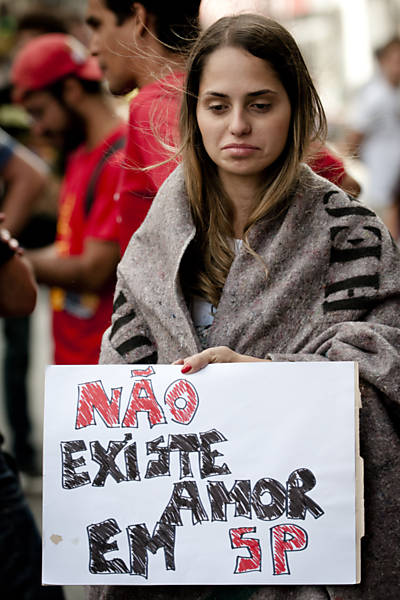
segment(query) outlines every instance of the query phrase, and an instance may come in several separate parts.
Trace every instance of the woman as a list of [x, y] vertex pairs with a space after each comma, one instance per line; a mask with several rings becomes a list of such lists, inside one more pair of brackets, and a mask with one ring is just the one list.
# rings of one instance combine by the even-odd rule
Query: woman
[[134, 236], [120, 265], [112, 327], [104, 334], [101, 360], [105, 363], [179, 363], [184, 373], [192, 373], [212, 362], [233, 362], [271, 360], [348, 360], [359, 361], [363, 404], [361, 423], [362, 451], [365, 461], [366, 529], [362, 552], [362, 585], [343, 588], [321, 587], [272, 587], [224, 590], [111, 588], [90, 597], [119, 598], [303, 598], [308, 600], [334, 598], [397, 598], [400, 581], [398, 498], [400, 449], [398, 434], [400, 354], [399, 253], [382, 222], [373, 213], [326, 180], [313, 174], [302, 162], [311, 139], [324, 137], [325, 119], [322, 106], [297, 47], [289, 33], [273, 21], [249, 14], [220, 19], [197, 40], [190, 58], [181, 119], [183, 162], [161, 188], [144, 223]]

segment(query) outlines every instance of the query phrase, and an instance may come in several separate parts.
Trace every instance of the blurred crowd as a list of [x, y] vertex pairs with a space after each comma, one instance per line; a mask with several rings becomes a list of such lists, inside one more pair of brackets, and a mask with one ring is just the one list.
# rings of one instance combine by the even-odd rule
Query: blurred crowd
[[[3, 243], [8, 248], [2, 264], [17, 256], [37, 283], [49, 289], [55, 364], [97, 364], [102, 334], [109, 325], [113, 303], [125, 302], [123, 297], [114, 298], [117, 265], [136, 229], [140, 226], [159, 187], [177, 165], [177, 124], [187, 45], [195, 38], [200, 3], [205, 14], [200, 13], [200, 26], [204, 28], [224, 14], [226, 2], [208, 2], [189, 1], [174, 3], [137, 3], [132, 14], [131, 3], [88, 0], [86, 11], [51, 10], [33, 6], [19, 13], [3, 7], [1, 15], [0, 80], [0, 170]], [[400, 238], [400, 37], [392, 37], [376, 50], [375, 76], [358, 92], [347, 112], [348, 125], [336, 145], [310, 145], [308, 163], [316, 173], [331, 180], [351, 195], [376, 212], [387, 225], [396, 241]], [[12, 454], [0, 475], [0, 485], [18, 471], [33, 477], [41, 475], [40, 458], [33, 444], [28, 383], [31, 302], [28, 307], [2, 308], [4, 345], [2, 396], [12, 437], [9, 443]], [[348, 165], [360, 160], [368, 175], [362, 184]], [[46, 590], [25, 598], [61, 597], [62, 592]], [[15, 491], [6, 501], [24, 504], [19, 492]], [[14, 290], [13, 298], [26, 298], [27, 291]], [[10, 284], [2, 281], [2, 296]], [[172, 27], [179, 32], [178, 39], [171, 34]], [[258, 2], [263, 11], [267, 3]]]

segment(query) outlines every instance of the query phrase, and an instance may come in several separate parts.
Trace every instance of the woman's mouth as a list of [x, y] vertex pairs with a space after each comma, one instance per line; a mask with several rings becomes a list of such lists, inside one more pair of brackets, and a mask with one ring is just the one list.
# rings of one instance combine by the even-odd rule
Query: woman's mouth
[[227, 152], [232, 155], [237, 156], [248, 156], [259, 150], [259, 147], [250, 144], [246, 144], [230, 143], [232, 144], [227, 144], [222, 147], [222, 150]]

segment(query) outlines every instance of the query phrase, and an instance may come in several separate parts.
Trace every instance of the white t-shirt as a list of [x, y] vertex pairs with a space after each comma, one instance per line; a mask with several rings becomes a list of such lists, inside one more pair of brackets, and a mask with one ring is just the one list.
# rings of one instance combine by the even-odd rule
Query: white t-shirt
[[378, 76], [363, 88], [353, 108], [352, 115], [351, 128], [363, 134], [364, 138], [360, 150], [360, 157], [367, 167], [368, 177], [365, 191], [364, 200], [373, 207], [381, 208], [391, 203], [393, 199], [393, 191], [400, 175], [400, 88], [393, 88], [382, 76]]
[[[190, 304], [190, 309], [192, 320], [199, 338], [201, 342], [203, 349], [207, 348], [207, 331], [213, 322], [215, 313], [217, 309], [208, 301], [196, 295], [193, 295]], [[240, 239], [233, 240], [235, 254], [238, 254], [242, 245], [242, 240]]]

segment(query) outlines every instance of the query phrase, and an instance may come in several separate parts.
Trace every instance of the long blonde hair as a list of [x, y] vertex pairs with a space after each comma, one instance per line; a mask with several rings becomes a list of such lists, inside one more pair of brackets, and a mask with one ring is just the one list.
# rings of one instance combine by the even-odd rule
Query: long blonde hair
[[248, 251], [257, 256], [248, 243], [248, 232], [255, 223], [266, 216], [273, 218], [279, 208], [285, 208], [298, 178], [299, 168], [311, 139], [324, 139], [326, 132], [326, 119], [321, 102], [297, 45], [290, 33], [277, 22], [258, 15], [242, 14], [238, 16], [222, 18], [202, 34], [193, 47], [188, 61], [186, 81], [180, 119], [181, 146], [187, 192], [197, 234], [190, 252], [190, 268], [183, 269], [182, 282], [187, 293], [196, 293], [217, 306], [234, 256], [231, 240], [233, 236], [233, 212], [230, 200], [223, 189], [216, 167], [205, 150], [197, 123], [196, 112], [200, 81], [207, 58], [220, 47], [236, 47], [266, 61], [274, 71], [286, 90], [291, 106], [291, 119], [287, 141], [281, 156], [266, 170], [265, 181], [254, 209], [245, 227], [243, 240]]

